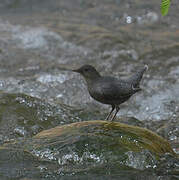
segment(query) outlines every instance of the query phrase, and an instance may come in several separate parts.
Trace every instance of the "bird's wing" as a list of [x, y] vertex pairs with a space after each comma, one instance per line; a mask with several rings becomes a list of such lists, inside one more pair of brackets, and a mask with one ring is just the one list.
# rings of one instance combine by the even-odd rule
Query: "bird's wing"
[[110, 79], [105, 79], [100, 81], [96, 83], [95, 88], [95, 92], [94, 94], [97, 98], [99, 95], [99, 97], [104, 99], [106, 100], [110, 100], [115, 99], [113, 100], [128, 98], [133, 94], [136, 92], [132, 89], [131, 84], [128, 83], [124, 81], [120, 80], [113, 79], [108, 78]]

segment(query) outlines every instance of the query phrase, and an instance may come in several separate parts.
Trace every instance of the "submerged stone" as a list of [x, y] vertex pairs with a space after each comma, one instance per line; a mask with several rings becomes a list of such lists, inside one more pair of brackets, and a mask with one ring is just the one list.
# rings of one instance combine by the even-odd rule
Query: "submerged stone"
[[[51, 129], [42, 131], [32, 138], [17, 141], [17, 142], [5, 144], [0, 148], [0, 154], [5, 151], [7, 156], [14, 154], [15, 157], [18, 151], [22, 151], [32, 155], [32, 157], [35, 157], [35, 161], [39, 161], [36, 171], [40, 171], [38, 167], [44, 166], [44, 162], [50, 163], [50, 165], [46, 166], [43, 173], [46, 174], [50, 170], [52, 174], [54, 173], [62, 176], [67, 175], [92, 174], [99, 174], [107, 168], [108, 173], [118, 174], [119, 171], [130, 171], [130, 175], [136, 171], [143, 170], [150, 168], [155, 169], [161, 156], [167, 153], [174, 157], [176, 155], [167, 140], [164, 139], [151, 131], [147, 130], [147, 129], [116, 122], [114, 122], [95, 120], [97, 121], [84, 121], [56, 127]], [[17, 167], [22, 160], [17, 157]]]
[[[85, 136], [89, 141], [94, 138], [96, 145], [101, 145], [110, 150], [115, 149], [124, 149], [127, 151], [131, 151], [138, 152], [144, 150], [148, 150], [157, 155], [166, 153], [175, 154], [167, 140], [166, 140], [149, 130], [142, 128], [121, 123], [115, 122], [101, 121], [98, 120], [94, 121], [89, 121], [74, 123], [62, 126], [58, 126], [49, 130], [45, 130], [37, 134], [33, 139], [40, 140], [44, 142], [44, 146], [49, 146], [50, 142], [54, 141], [58, 138], [60, 139], [64, 139], [68, 138], [68, 142], [83, 142]], [[90, 146], [89, 142], [87, 146]], [[95, 144], [91, 144], [92, 146]], [[71, 141], [70, 140], [71, 137]]]
[[41, 132], [34, 137], [35, 144], [39, 147], [33, 149], [33, 153], [43, 158], [50, 160], [50, 159], [57, 160], [60, 166], [69, 165], [71, 164], [93, 166], [94, 164], [97, 165], [108, 163], [115, 163], [119, 166], [126, 166], [139, 169], [143, 169], [151, 167], [156, 167], [157, 161], [162, 154], [169, 153], [175, 155], [168, 141], [149, 130], [142, 128], [116, 122], [98, 121], [88, 121], [84, 122], [80, 122], [62, 126], [60, 126], [47, 130]]

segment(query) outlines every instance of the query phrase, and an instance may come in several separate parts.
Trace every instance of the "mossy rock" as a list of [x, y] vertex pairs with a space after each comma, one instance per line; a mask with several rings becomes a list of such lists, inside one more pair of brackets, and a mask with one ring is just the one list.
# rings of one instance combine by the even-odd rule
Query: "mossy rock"
[[[0, 147], [0, 155], [4, 158], [0, 161], [9, 166], [12, 162], [5, 160], [12, 156], [15, 157], [15, 167], [19, 167], [23, 162], [22, 158], [19, 158], [18, 154], [23, 152], [24, 156], [23, 159], [31, 159], [25, 163], [28, 168], [29, 164], [48, 164], [48, 169], [51, 169], [54, 173], [58, 172], [59, 167], [62, 174], [71, 175], [101, 174], [109, 173], [112, 174], [118, 174], [121, 172], [136, 173], [136, 171], [143, 170], [150, 167], [155, 167], [161, 155], [167, 153], [172, 155], [170, 156], [176, 156], [167, 140], [166, 140], [154, 133], [146, 129], [121, 123], [115, 122], [102, 121], [98, 120], [99, 121], [88, 121], [69, 124], [42, 131], [32, 138], [21, 140], [6, 144]], [[107, 168], [107, 171], [103, 170]]]
[[43, 143], [45, 141], [45, 146], [49, 144], [56, 139], [63, 139], [70, 140], [67, 142], [72, 142], [74, 143], [78, 141], [82, 142], [85, 138], [87, 143], [90, 139], [94, 139], [94, 144], [90, 144], [92, 145], [97, 144], [101, 146], [106, 147], [110, 150], [114, 149], [125, 149], [125, 151], [130, 151], [139, 152], [143, 150], [148, 150], [156, 155], [160, 155], [165, 153], [169, 153], [175, 156], [175, 154], [167, 140], [164, 139], [155, 133], [147, 129], [116, 122], [100, 121], [89, 121], [74, 123], [66, 125], [60, 126], [47, 130], [42, 131], [35, 136], [34, 139], [41, 139]]

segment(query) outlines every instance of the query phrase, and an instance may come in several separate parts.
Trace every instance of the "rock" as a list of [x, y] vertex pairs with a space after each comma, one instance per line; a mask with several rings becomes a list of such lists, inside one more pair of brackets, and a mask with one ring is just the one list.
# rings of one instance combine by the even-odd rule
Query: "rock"
[[[1, 162], [0, 164], [8, 168], [12, 163], [9, 157], [13, 156], [13, 167], [9, 169], [15, 173], [10, 173], [10, 177], [19, 177], [15, 172], [22, 171], [23, 175], [35, 174], [42, 173], [43, 178], [50, 174], [54, 177], [68, 177], [72, 175], [78, 178], [83, 177], [87, 174], [93, 179], [96, 175], [105, 175], [109, 180], [112, 174], [122, 178], [124, 174], [131, 177], [138, 171], [138, 176], [143, 176], [140, 171], [147, 168], [156, 169], [159, 159], [166, 153], [175, 159], [176, 154], [175, 154], [167, 140], [164, 139], [151, 131], [147, 130], [147, 129], [121, 123], [117, 122], [113, 122], [96, 120], [97, 121], [84, 121], [56, 127], [51, 129], [42, 131], [32, 138], [22, 139], [12, 143], [7, 143], [0, 147]], [[7, 176], [8, 172], [4, 168], [0, 168], [0, 174]], [[22, 163], [25, 168], [24, 172], [21, 167]], [[43, 170], [38, 167], [45, 167]], [[107, 172], [103, 170], [107, 168]], [[20, 156], [21, 153], [23, 157]]]
[[[109, 148], [110, 151], [115, 147], [120, 149], [124, 148], [126, 151], [132, 151], [136, 152], [144, 150], [148, 150], [157, 155], [168, 153], [175, 154], [167, 140], [164, 139], [151, 131], [147, 129], [116, 122], [101, 121], [97, 120], [98, 121], [89, 121], [74, 123], [62, 126], [58, 126], [49, 130], [45, 130], [37, 134], [33, 139], [37, 139], [45, 141], [44, 146], [49, 146], [49, 143], [54, 142], [57, 138], [65, 140], [68, 136], [68, 142], [73, 142], [74, 144], [80, 141], [82, 146], [86, 145], [82, 143], [85, 137], [90, 143], [90, 139], [96, 140], [90, 145], [103, 146]], [[71, 139], [70, 141], [69, 136]], [[95, 150], [99, 151], [98, 149]]]

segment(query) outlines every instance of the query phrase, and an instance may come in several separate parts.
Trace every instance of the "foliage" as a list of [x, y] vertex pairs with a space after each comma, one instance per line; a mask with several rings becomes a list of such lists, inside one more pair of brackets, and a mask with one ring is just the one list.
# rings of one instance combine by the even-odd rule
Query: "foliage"
[[168, 14], [168, 10], [170, 6], [170, 0], [162, 0], [161, 7], [161, 14], [164, 16]]

